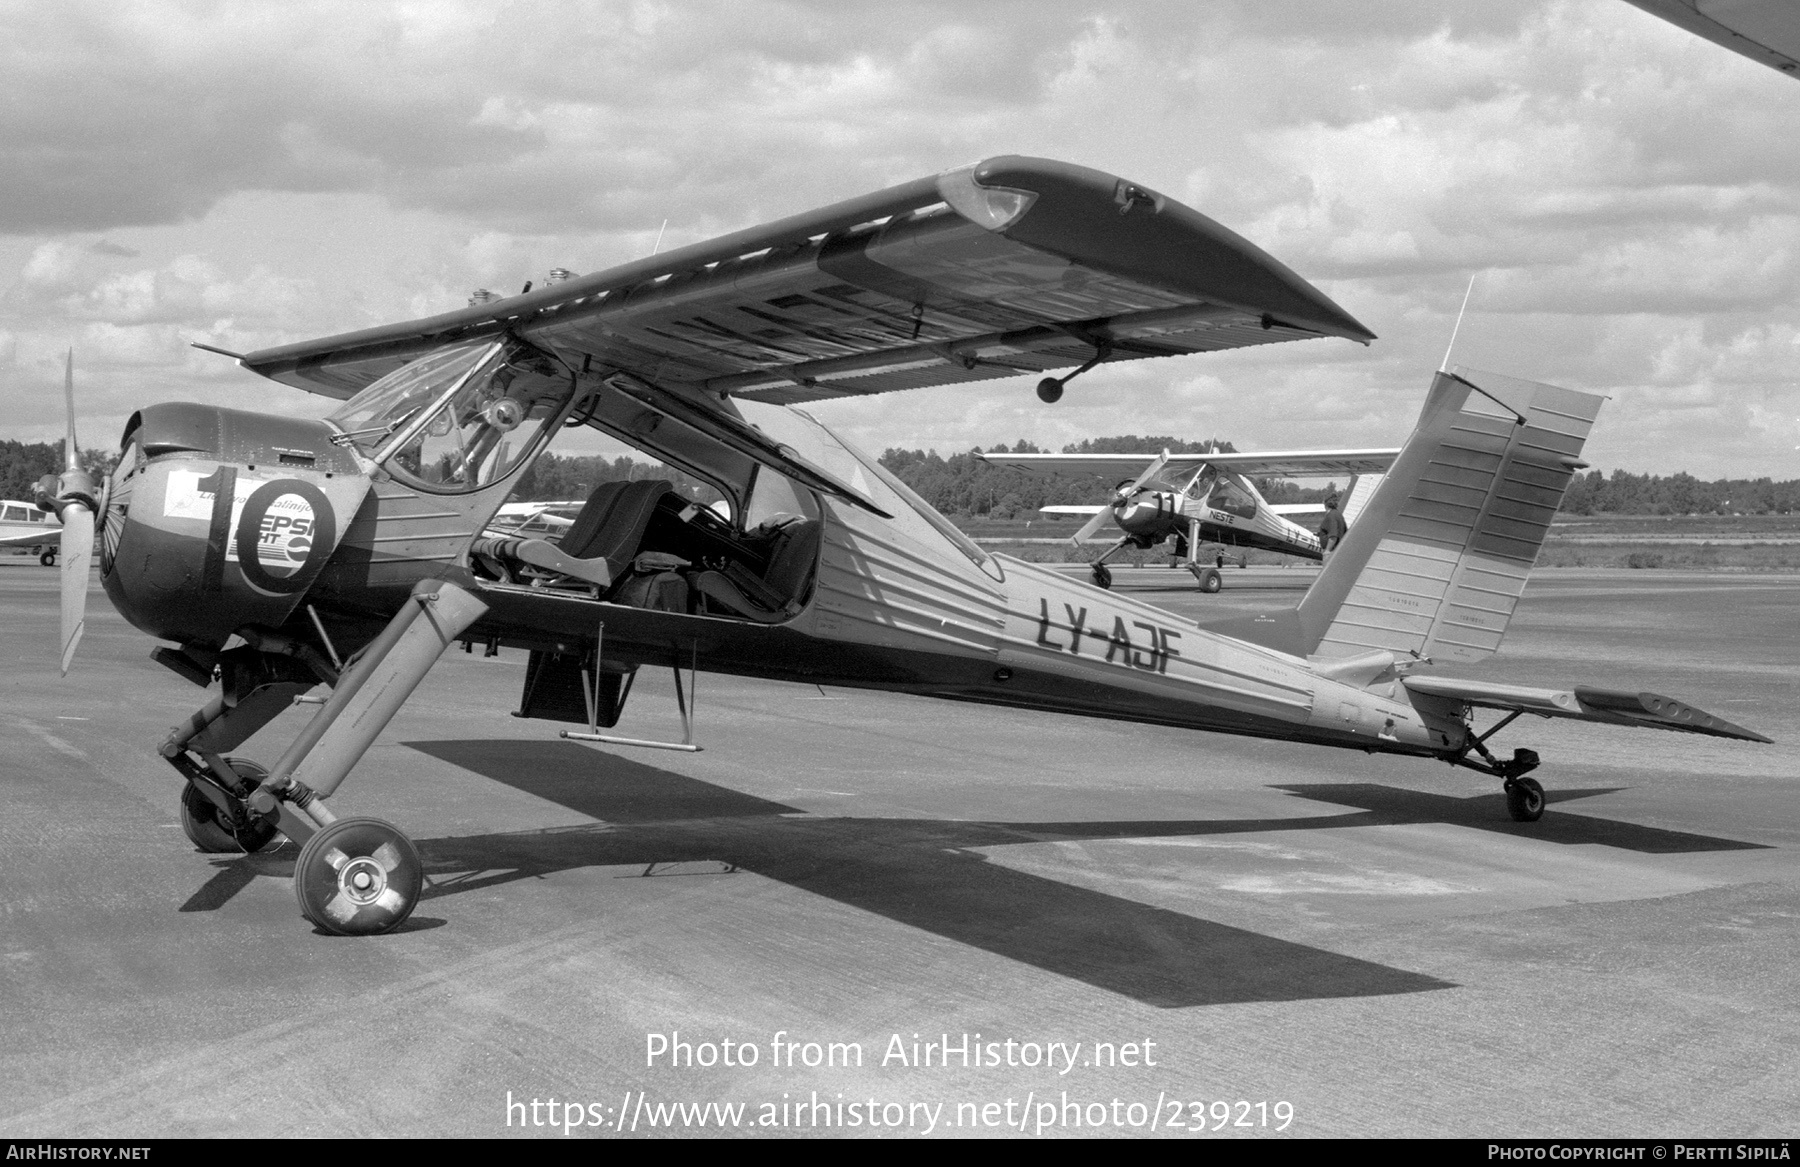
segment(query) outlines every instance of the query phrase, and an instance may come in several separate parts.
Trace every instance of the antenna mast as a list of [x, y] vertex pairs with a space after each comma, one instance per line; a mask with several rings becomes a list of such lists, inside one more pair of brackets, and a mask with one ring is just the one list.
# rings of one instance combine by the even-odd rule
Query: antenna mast
[[1451, 353], [1465, 313], [1478, 273], [1471, 276], [1467, 289], [1453, 329], [1452, 335], [1439, 371], [1448, 372]]

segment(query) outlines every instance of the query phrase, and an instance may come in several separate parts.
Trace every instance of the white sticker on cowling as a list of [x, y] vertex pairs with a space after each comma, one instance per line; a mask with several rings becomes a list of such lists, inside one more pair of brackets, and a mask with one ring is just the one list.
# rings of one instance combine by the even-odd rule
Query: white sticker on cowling
[[[278, 495], [269, 505], [260, 525], [257, 558], [266, 573], [281, 578], [299, 570], [310, 552], [316, 516], [307, 500], [295, 492]], [[164, 516], [211, 522], [216, 495], [213, 484], [201, 485], [208, 479], [215, 479], [218, 471], [208, 474], [178, 470], [170, 471], [164, 505]], [[240, 470], [236, 475], [225, 559], [230, 562], [239, 561], [236, 533], [247, 499], [262, 486], [280, 479], [248, 475]]]

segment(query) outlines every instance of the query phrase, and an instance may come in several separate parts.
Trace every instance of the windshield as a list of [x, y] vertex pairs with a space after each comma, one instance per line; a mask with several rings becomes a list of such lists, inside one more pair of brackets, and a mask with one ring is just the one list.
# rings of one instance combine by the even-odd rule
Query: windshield
[[1221, 476], [1208, 499], [1208, 506], [1244, 518], [1252, 518], [1256, 512], [1256, 505], [1254, 499], [1246, 488], [1230, 478]]
[[387, 438], [471, 369], [496, 347], [491, 341], [446, 347], [412, 362], [372, 383], [327, 419], [366, 454], [372, 454], [386, 442]]
[[438, 492], [474, 490], [504, 478], [542, 443], [553, 420], [562, 413], [575, 393], [575, 377], [562, 363], [526, 345], [501, 341], [448, 347], [413, 362], [371, 385], [330, 419], [365, 454], [381, 461], [398, 478]]

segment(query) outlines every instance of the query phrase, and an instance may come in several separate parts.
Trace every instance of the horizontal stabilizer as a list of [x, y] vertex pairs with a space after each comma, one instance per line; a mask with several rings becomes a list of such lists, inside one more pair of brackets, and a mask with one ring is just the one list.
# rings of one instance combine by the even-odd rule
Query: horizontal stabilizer
[[1411, 675], [1402, 681], [1413, 696], [1446, 700], [1470, 706], [1598, 722], [1642, 726], [1767, 743], [1772, 739], [1695, 708], [1680, 700], [1650, 692], [1626, 691], [1577, 686], [1570, 690], [1552, 690], [1443, 677]]

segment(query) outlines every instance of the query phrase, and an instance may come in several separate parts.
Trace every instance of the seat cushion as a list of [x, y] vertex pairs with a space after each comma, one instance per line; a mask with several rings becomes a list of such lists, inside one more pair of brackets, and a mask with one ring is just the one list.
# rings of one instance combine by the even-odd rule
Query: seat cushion
[[674, 491], [668, 480], [641, 480], [632, 482], [602, 484], [592, 496], [561, 543], [564, 553], [579, 559], [606, 558], [615, 580], [623, 576], [629, 563], [635, 556], [659, 500]]

